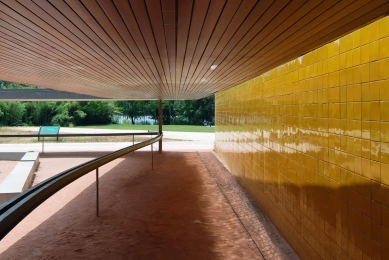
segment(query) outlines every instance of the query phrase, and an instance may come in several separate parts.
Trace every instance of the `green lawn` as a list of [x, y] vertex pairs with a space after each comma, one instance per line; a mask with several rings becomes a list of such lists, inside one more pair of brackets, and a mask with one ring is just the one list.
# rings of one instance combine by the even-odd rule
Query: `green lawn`
[[[128, 130], [149, 130], [158, 131], [158, 125], [142, 125], [120, 124], [110, 124], [108, 125], [103, 125], [81, 126], [77, 126], [80, 127], [84, 128], [105, 129]], [[179, 125], [164, 125], [163, 127], [163, 131], [167, 131], [188, 132], [201, 132], [214, 133], [215, 131], [215, 127], [203, 126]]]

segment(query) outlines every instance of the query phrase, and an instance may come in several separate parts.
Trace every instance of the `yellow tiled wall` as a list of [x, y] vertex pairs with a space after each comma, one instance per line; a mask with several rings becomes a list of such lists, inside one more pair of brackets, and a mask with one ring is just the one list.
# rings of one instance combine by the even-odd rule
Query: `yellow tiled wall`
[[384, 18], [249, 81], [216, 95], [216, 150], [225, 164], [254, 198], [300, 256], [305, 259], [389, 259], [389, 17]]

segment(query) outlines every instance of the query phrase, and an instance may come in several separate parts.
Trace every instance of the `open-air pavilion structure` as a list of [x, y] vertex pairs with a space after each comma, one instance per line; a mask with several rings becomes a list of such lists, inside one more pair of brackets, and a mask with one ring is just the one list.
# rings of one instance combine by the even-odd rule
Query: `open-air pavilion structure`
[[110, 99], [146, 100], [151, 99], [197, 99], [216, 93], [216, 150], [225, 165], [247, 190], [302, 259], [387, 259], [389, 255], [389, 119], [389, 20], [389, 2], [385, 0], [364, 1], [204, 0], [0, 0], [0, 79], [62, 91]]

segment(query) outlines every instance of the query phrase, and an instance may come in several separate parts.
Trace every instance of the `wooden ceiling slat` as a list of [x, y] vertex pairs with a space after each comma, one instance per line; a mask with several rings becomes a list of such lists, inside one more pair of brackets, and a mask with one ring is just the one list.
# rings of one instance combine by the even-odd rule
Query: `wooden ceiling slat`
[[[333, 2], [325, 2], [314, 9], [317, 8], [328, 14], [325, 19], [328, 19], [328, 15], [339, 13], [338, 12], [343, 9], [344, 5], [350, 4], [349, 1], [341, 1], [342, 5], [333, 5]], [[300, 26], [295, 27], [293, 26], [294, 29], [285, 31], [276, 38], [272, 44], [274, 50], [278, 50], [277, 47], [277, 43], [283, 43], [285, 42], [291, 44], [288, 37], [290, 37], [305, 29], [303, 28], [297, 31], [293, 30], [301, 28]], [[258, 46], [257, 48], [258, 52], [252, 57], [259, 57], [261, 54], [266, 55], [268, 51], [268, 46]], [[323, 21], [314, 21], [310, 20], [303, 24], [307, 24], [310, 26], [316, 27], [321, 25]], [[225, 70], [229, 73], [235, 69], [240, 64], [235, 64], [229, 68]], [[214, 77], [213, 80], [216, 81], [220, 78], [224, 78], [227, 74], [223, 72], [222, 74], [218, 75], [218, 77]], [[311, 36], [304, 37], [300, 35], [299, 40], [302, 41]], [[314, 18], [306, 14], [302, 19], [306, 18], [307, 19]], [[240, 68], [246, 68], [244, 65]], [[312, 2], [308, 2], [309, 5]], [[325, 11], [329, 9], [329, 12]], [[263, 58], [261, 58], [262, 63]], [[242, 74], [239, 75], [243, 76]]]
[[[201, 6], [194, 6], [194, 12], [192, 18], [190, 33], [188, 41], [191, 45], [188, 44], [188, 47], [183, 68], [183, 71], [179, 90], [178, 97], [181, 97], [183, 93], [187, 91], [188, 87], [188, 79], [191, 78], [197, 66], [199, 60], [209, 40], [209, 38], [212, 34], [223, 10], [225, 8], [226, 1], [211, 1], [208, 6], [208, 11], [205, 5], [201, 11], [206, 11], [206, 13], [200, 13], [198, 18], [196, 12], [199, 12], [198, 8], [201, 8]], [[196, 19], [201, 19], [202, 14], [206, 16], [203, 20], [203, 23], [199, 24], [198, 23]], [[193, 26], [198, 24], [199, 25], [195, 27]], [[238, 3], [241, 1], [237, 1]]]
[[[3, 79], [10, 78], [8, 74], [12, 74], [12, 66], [8, 65], [11, 63], [18, 66], [15, 67], [29, 79], [27, 80], [40, 79], [45, 79], [39, 84], [34, 84], [34, 81], [30, 81], [29, 85], [30, 84], [37, 85], [49, 88], [61, 90], [65, 89], [64, 87], [71, 85], [73, 89], [78, 89], [78, 93], [87, 94], [104, 97], [107, 97], [106, 92], [103, 96], [101, 93], [101, 89], [95, 87], [108, 87], [111, 85], [101, 85], [95, 82], [94, 81], [92, 86], [89, 82], [84, 81], [80, 81], [80, 79], [76, 78], [75, 79], [67, 77], [67, 78], [61, 77], [64, 75], [57, 71], [51, 71], [47, 69], [37, 68], [31, 69], [25, 65], [22, 61], [16, 61], [13, 59], [7, 59], [9, 58], [0, 60], [0, 69], [3, 65], [3, 67], [0, 71], [0, 75]], [[121, 99], [124, 91], [120, 89], [116, 89], [118, 90], [108, 94], [112, 98], [117, 98]], [[54, 85], [52, 79], [53, 75], [56, 76], [56, 81]], [[143, 97], [139, 96], [143, 99], [148, 95], [143, 95]], [[16, 82], [21, 82], [14, 80], [10, 80]], [[85, 89], [85, 86], [88, 86], [88, 89]], [[3, 76], [2, 73], [6, 73]], [[28, 83], [27, 81], [22, 83]], [[143, 92], [138, 92], [141, 93], [147, 93]]]
[[[163, 23], [165, 30], [165, 38], [168, 55], [169, 71], [167, 69], [165, 73], [170, 73], [170, 84], [171, 88], [170, 92], [173, 96], [174, 91], [173, 90], [173, 86], [175, 85], [176, 71], [176, 41], [176, 5], [175, 1], [163, 0], [161, 1], [162, 5]], [[149, 16], [151, 20], [153, 18], [151, 12]], [[153, 1], [148, 1], [151, 2]]]
[[[24, 73], [27, 73], [31, 75], [38, 75], [41, 77], [51, 78], [54, 75], [57, 79], [57, 83], [61, 82], [63, 78], [65, 78], [69, 81], [73, 82], [73, 79], [77, 79], [77, 82], [80, 82], [80, 79], [75, 77], [67, 77], [61, 72], [57, 70], [52, 70], [51, 67], [47, 67], [33, 68], [30, 66], [24, 66], [23, 69]], [[20, 62], [13, 62], [13, 60], [7, 57], [6, 59], [2, 60], [2, 63], [7, 62], [7, 63], [12, 62], [21, 66], [26, 63]], [[1, 51], [0, 50], [0, 54], [5, 54], [5, 52]], [[55, 89], [58, 86], [54, 86]], [[8, 56], [11, 57], [13, 56]]]
[[[284, 20], [284, 22], [275, 29], [270, 32], [267, 37], [264, 37], [253, 49], [244, 55], [248, 57], [251, 57], [257, 53], [252, 53], [252, 50], [256, 50], [257, 51], [267, 47], [271, 41], [273, 47], [274, 39], [278, 39], [280, 35], [287, 31], [289, 32], [291, 30], [287, 30], [286, 27], [290, 28], [303, 16], [319, 5], [321, 3], [318, 1], [308, 1], [302, 5], [299, 9]], [[243, 66], [247, 60], [241, 59], [237, 63], [233, 64], [232, 62], [229, 63], [234, 65], [229, 68], [227, 68], [222, 72], [228, 71], [230, 74], [234, 69], [236, 67]], [[218, 78], [223, 77], [216, 74], [210, 79], [209, 83], [214, 82], [218, 80]], [[217, 63], [221, 63], [224, 58], [228, 56], [225, 52], [224, 55], [220, 55]], [[198, 86], [195, 91], [196, 92], [203, 90], [202, 86]], [[328, 1], [327, 4], [332, 5]], [[321, 8], [325, 8], [322, 5]], [[326, 7], [328, 10], [328, 6]], [[324, 10], [326, 9], [321, 9]]]
[[132, 37], [119, 13], [117, 11], [116, 7], [112, 1], [99, 0], [99, 4], [102, 8], [122, 38], [124, 42], [125, 46], [122, 46], [123, 51], [128, 55], [130, 60], [135, 59], [138, 63], [142, 72], [143, 69], [150, 79], [150, 83], [154, 85], [157, 81], [158, 83], [157, 76], [159, 74], [152, 70], [149, 65], [145, 60]]
[[[326, 0], [315, 1], [303, 0], [284, 1], [250, 0], [156, 0], [0, 0], [0, 79], [111, 98], [146, 99], [185, 99], [200, 98], [233, 86], [250, 79], [339, 37], [389, 12], [389, 3], [385, 0], [363, 1], [341, 0], [336, 1]], [[209, 68], [213, 65], [218, 65], [214, 71]]]
[[[85, 71], [80, 72], [77, 68], [73, 68], [69, 69], [69, 67], [56, 62], [49, 58], [44, 56], [35, 56], [38, 53], [33, 52], [28, 49], [17, 49], [20, 48], [19, 43], [21, 42], [13, 43], [11, 39], [1, 46], [7, 48], [10, 54], [7, 56], [12, 56], [13, 51], [17, 51], [16, 56], [12, 59], [22, 61], [22, 64], [27, 64], [23, 66], [37, 70], [41, 70], [48, 66], [47, 65], [49, 62], [50, 68], [58, 69], [53, 71], [61, 71], [63, 75], [64, 73], [67, 74], [69, 78], [76, 77], [82, 80], [93, 81], [95, 85], [97, 77], [84, 77]], [[84, 75], [76, 75], [82, 73]], [[2, 40], [0, 40], [0, 43], [2, 43]], [[3, 39], [3, 37], [0, 38]], [[54, 72], [49, 72], [52, 73]]]
[[[325, 20], [328, 21], [321, 24], [325, 23], [327, 27], [323, 29], [314, 35], [310, 35], [309, 37], [302, 37], [306, 40], [299, 42], [301, 43], [293, 47], [289, 45], [294, 45], [295, 42], [289, 44], [288, 48], [284, 48], [284, 50], [287, 50], [288, 54], [295, 52], [296, 49], [300, 50], [304, 48], [304, 53], [312, 50], [304, 46], [308, 44], [314, 40], [318, 37], [320, 38], [324, 35], [326, 35], [328, 31], [332, 31], [335, 29], [340, 28], [344, 25], [341, 21], [344, 16], [338, 9], [338, 12], [334, 15], [328, 19]], [[268, 70], [270, 68], [269, 64], [279, 64], [281, 62], [283, 63], [285, 59], [274, 59], [278, 62], [275, 63], [273, 57], [286, 57], [285, 53], [279, 53], [283, 50], [277, 50], [274, 55], [261, 59], [261, 63], [263, 68], [265, 68], [260, 71]], [[368, 9], [364, 9], [362, 4], [362, 8], [360, 3], [356, 3], [359, 8], [360, 12], [356, 14], [357, 17], [360, 13], [364, 13]], [[256, 65], [259, 62], [253, 62], [252, 67], [241, 68], [248, 70], [253, 69], [257, 70]], [[382, 4], [382, 2], [376, 1], [376, 5], [369, 5], [369, 8], [374, 9]], [[224, 79], [227, 81], [230, 79], [226, 78]], [[240, 71], [236, 71], [237, 75]]]
[[[46, 42], [53, 48], [59, 49], [63, 52], [65, 52], [73, 58], [77, 58], [80, 56], [81, 60], [90, 61], [94, 62], [98, 65], [105, 67], [114, 75], [117, 73], [108, 66], [102, 62], [106, 62], [101, 60], [97, 59], [88, 53], [83, 51], [78, 50], [78, 52], [76, 48], [72, 48], [68, 45], [74, 45], [69, 41], [66, 38], [60, 40], [59, 38], [63, 36], [56, 31], [52, 31], [50, 34], [45, 30], [26, 19], [25, 17], [28, 17], [29, 14], [34, 15], [27, 10], [23, 7], [17, 6], [19, 12], [25, 16], [23, 18], [20, 14], [8, 9], [9, 8], [4, 6], [6, 5], [0, 4], [0, 10], [10, 15], [15, 20], [23, 22], [23, 24], [27, 24], [33, 29], [29, 29], [28, 33], [32, 35], [36, 35], [44, 40], [46, 37], [47, 41]], [[37, 20], [36, 24], [40, 24], [49, 29], [49, 26], [43, 21]], [[9, 22], [13, 22], [12, 20]], [[39, 33], [39, 35], [35, 34]]]
[[[111, 57], [104, 52], [99, 51], [100, 47], [92, 41], [81, 32], [71, 23], [58, 12], [53, 8], [50, 9], [51, 5], [45, 1], [40, 1], [41, 6], [38, 6], [34, 3], [28, 0], [24, 0], [21, 4], [25, 6], [29, 10], [29, 14], [33, 13], [38, 15], [38, 17], [30, 15], [34, 22], [38, 22], [43, 25], [45, 30], [51, 32], [53, 28], [61, 34], [58, 39], [62, 40], [67, 39], [73, 48], [77, 49], [81, 49], [98, 59], [102, 58], [110, 64], [115, 67], [123, 73], [123, 76], [127, 76], [129, 72], [122, 68], [122, 67], [118, 58], [114, 62]], [[49, 9], [51, 13], [55, 14], [56, 19], [50, 16], [44, 9]], [[111, 50], [109, 54], [114, 56], [112, 50]], [[67, 28], [62, 24], [66, 24]], [[68, 28], [72, 28], [71, 32]], [[73, 34], [78, 32], [78, 35]], [[60, 22], [56, 20], [58, 18]], [[135, 80], [130, 82], [136, 82]]]
[[[96, 30], [99, 30], [99, 35], [104, 41], [110, 49], [112, 49], [120, 60], [124, 62], [133, 73], [138, 80], [139, 83], [143, 85], [147, 85], [151, 83], [148, 76], [145, 77], [144, 70], [140, 71], [139, 68], [142, 68], [133, 55], [128, 49], [125, 43], [122, 38], [118, 33], [101, 8], [96, 1], [89, 1], [82, 1], [85, 6], [94, 17], [98, 24], [96, 24]], [[119, 16], [115, 8], [110, 9], [112, 16]], [[155, 93], [158, 93], [158, 89], [155, 89]], [[103, 6], [108, 7], [108, 5], [106, 4]], [[136, 63], [135, 66], [132, 62]], [[154, 86], [153, 84], [150, 86]]]
[[145, 4], [143, 1], [130, 0], [130, 4], [136, 19], [138, 25], [142, 35], [150, 53], [154, 63], [159, 73], [161, 79], [162, 85], [162, 89], [160, 89], [161, 93], [168, 93], [167, 79], [165, 75], [165, 71], [163, 67], [163, 63], [161, 60], [155, 40], [151, 24], [148, 15]]
[[170, 95], [172, 95], [174, 90], [173, 83], [170, 72], [168, 53], [167, 54], [166, 37], [163, 22], [161, 4], [160, 0], [147, 0], [146, 3], [149, 16], [154, 34], [154, 36], [159, 54], [162, 64], [162, 66], [166, 80], [167, 90]]
[[[231, 52], [235, 50], [241, 50], [247, 44], [275, 17], [287, 4], [287, 2], [274, 2], [269, 5], [268, 3], [264, 3], [260, 2], [260, 5], [257, 5], [254, 11], [251, 15], [254, 19], [247, 19], [245, 23], [240, 27], [238, 31], [223, 49], [220, 51], [218, 56], [214, 58], [213, 63], [218, 66], [215, 71], [205, 68], [204, 73], [201, 77], [207, 79], [207, 83], [211, 84], [212, 74], [214, 75], [221, 70], [223, 66], [222, 61], [226, 59]], [[228, 61], [224, 62], [227, 63]]]
[[[193, 85], [194, 81], [197, 77], [200, 72], [204, 68], [208, 58], [212, 56], [212, 54], [215, 49], [221, 38], [225, 33], [231, 35], [232, 31], [226, 31], [227, 27], [228, 27], [240, 6], [243, 1], [228, 1], [224, 8], [222, 13], [208, 42], [207, 47], [204, 51], [200, 61], [197, 70], [193, 74], [189, 81], [189, 85]], [[207, 70], [210, 70], [208, 66]]]
[[[85, 42], [89, 42], [85, 47], [83, 43], [70, 35], [67, 36], [81, 46], [90, 53], [95, 53], [110, 62], [115, 68], [119, 70], [128, 81], [136, 84], [140, 84], [144, 83], [141, 77], [136, 73], [135, 68], [130, 62], [126, 63], [121, 57], [123, 54], [111, 38], [93, 16], [93, 13], [97, 12], [101, 23], [106, 26], [111, 25], [111, 30], [113, 34], [115, 30], [106, 17], [99, 6], [95, 1], [87, 1], [85, 7], [81, 2], [73, 0], [67, 2], [71, 8], [84, 22], [88, 24], [92, 31], [89, 30], [87, 35], [85, 35], [84, 31], [80, 31], [77, 27], [76, 31], [78, 37], [82, 37]], [[92, 36], [94, 41], [90, 40]], [[90, 8], [88, 11], [87, 7]]]
[[[36, 45], [32, 42], [24, 43], [22, 38], [15, 38], [2, 32], [2, 27], [0, 27], [0, 37], [4, 42], [6, 44], [11, 45], [15, 47], [19, 46], [20, 50], [36, 55], [36, 62], [43, 58], [44, 59], [49, 59], [54, 62], [62, 66], [61, 70], [72, 68], [71, 71], [78, 71], [73, 68], [81, 67], [73, 63], [68, 60], [59, 58], [52, 52], [50, 57], [50, 54], [46, 52], [47, 50], [42, 51], [40, 46]], [[87, 73], [88, 77], [94, 79], [100, 79], [100, 80], [104, 79], [107, 83], [109, 82], [107, 78], [103, 78], [99, 75], [95, 73], [93, 75], [93, 71], [88, 70], [84, 70], [84, 73]], [[23, 53], [18, 59], [23, 60], [24, 58]], [[7, 31], [11, 34], [13, 32]]]
[[[43, 59], [41, 58], [48, 59], [54, 61], [62, 66], [61, 70], [65, 70], [73, 67], [82, 67], [78, 65], [73, 63], [72, 63], [70, 59], [65, 56], [59, 56], [56, 49], [48, 51], [48, 50], [34, 43], [33, 41], [25, 42], [25, 39], [20, 37], [16, 38], [9, 35], [19, 36], [8, 30], [7, 32], [11, 35], [2, 32], [2, 27], [0, 27], [0, 42], [2, 38], [5, 40], [4, 44], [11, 45], [15, 47], [19, 46], [20, 50], [31, 53], [36, 56], [36, 59]], [[91, 70], [83, 70], [83, 74], [87, 74], [91, 78], [97, 79], [104, 80], [108, 82], [107, 78], [105, 78]], [[78, 73], [80, 72], [73, 69], [74, 73]], [[19, 59], [23, 59], [22, 55]]]
[[167, 91], [172, 94], [172, 88], [171, 83], [172, 85], [171, 69], [169, 63], [169, 57], [167, 47], [165, 31], [164, 23], [162, 15], [162, 8], [159, 1], [146, 1], [146, 5], [148, 10], [151, 23], [155, 39], [161, 61], [164, 69], [164, 73], [167, 80], [166, 84], [168, 87]]
[[[305, 38], [300, 38], [292, 40], [291, 36], [293, 39], [295, 35], [299, 34], [300, 31], [305, 30], [303, 27], [302, 29], [296, 32], [293, 30], [285, 31], [287, 32], [285, 36], [276, 38], [272, 43], [276, 47], [278, 43], [280, 43], [284, 45], [284, 47], [286, 43], [288, 49], [290, 45], [302, 39], [305, 41]], [[327, 15], [332, 15], [337, 13], [345, 7], [344, 4], [348, 2], [346, 1], [342, 1], [340, 5], [336, 5], [329, 9], [330, 11], [326, 16], [326, 18], [321, 24], [330, 22], [331, 21], [330, 17]], [[255, 54], [254, 53], [252, 61], [256, 58], [261, 57], [261, 61], [263, 61], [265, 56], [269, 56], [267, 52], [278, 51], [280, 50], [277, 48], [273, 48], [273, 50], [269, 50], [266, 45], [262, 44], [263, 48]], [[325, 8], [329, 5], [325, 6], [319, 5], [321, 6], [317, 7], [325, 13], [327, 13]], [[238, 64], [234, 64], [235, 68], [240, 66], [239, 62]], [[233, 71], [233, 69], [228, 69], [229, 72]], [[307, 24], [311, 25], [311, 22]], [[282, 36], [285, 33], [281, 33]], [[221, 78], [224, 75], [220, 75]]]
[[189, 70], [197, 44], [198, 43], [201, 31], [209, 5], [209, 0], [203, 1], [194, 1], [193, 13], [191, 21], [187, 44], [186, 49], [184, 63], [183, 65], [181, 79], [180, 78], [181, 85], [185, 86], [185, 79], [187, 78]]
[[[75, 66], [81, 66], [88, 69], [95, 77], [101, 77], [106, 71], [97, 71], [92, 67], [81, 59], [81, 62], [76, 62], [69, 56], [61, 52], [56, 48], [54, 48], [46, 43], [46, 42], [39, 38], [32, 37], [32, 36], [27, 39], [21, 36], [27, 31], [30, 30], [24, 26], [17, 21], [12, 19], [11, 23], [13, 22], [19, 24], [15, 25], [18, 27], [11, 27], [11, 24], [7, 23], [3, 22], [0, 28], [0, 32], [3, 33], [1, 37], [11, 40], [11, 38], [21, 44], [29, 45], [37, 51], [41, 51], [47, 54], [47, 56], [52, 56], [53, 59], [62, 60], [66, 61]], [[6, 17], [4, 15], [2, 18]]]
[[216, 59], [232, 37], [236, 34], [239, 28], [246, 20], [252, 25], [254, 21], [253, 19], [251, 23], [249, 15], [253, 10], [253, 14], [257, 17], [255, 20], [260, 16], [258, 10], [260, 9], [260, 14], [264, 11], [264, 6], [258, 4], [258, 1], [250, 0], [242, 3], [223, 34], [224, 35], [219, 35], [213, 34], [211, 39], [206, 49], [202, 58], [201, 64], [192, 77], [190, 83], [191, 85], [196, 84], [191, 88], [190, 92], [193, 93], [196, 87], [203, 86], [207, 83], [208, 80], [199, 76], [202, 72], [202, 76], [214, 64], [214, 60]]
[[121, 17], [125, 24], [137, 47], [131, 45], [134, 49], [138, 49], [156, 79], [155, 85], [158, 86], [162, 84], [162, 81], [160, 77], [160, 67], [157, 68], [154, 62], [150, 52], [141, 32], [135, 17], [132, 9], [128, 1], [114, 0], [114, 4], [119, 12]]
[[176, 62], [176, 75], [174, 85], [174, 98], [178, 98], [178, 90], [181, 88], [180, 83], [182, 75], [182, 72], [186, 50], [186, 47], [189, 35], [189, 29], [190, 23], [192, 16], [192, 0], [182, 0], [178, 2], [178, 11], [177, 34], [177, 39]]
[[[389, 3], [384, 3], [383, 5], [379, 5], [378, 7], [371, 10], [370, 8], [366, 9], [366, 7], [358, 9], [357, 11], [351, 14], [349, 14], [355, 18], [353, 21], [346, 20], [343, 19], [337, 23], [338, 27], [332, 27], [330, 31], [327, 31], [327, 34], [320, 35], [316, 34], [312, 41], [310, 41], [307, 45], [303, 46], [297, 46], [292, 50], [285, 53], [287, 58], [293, 57], [297, 53], [301, 52], [301, 49], [305, 50], [305, 49], [312, 50], [317, 43], [323, 41], [328, 42], [335, 39], [339, 36], [342, 31], [346, 29], [351, 30], [355, 28], [359, 28], [365, 24], [375, 18], [372, 17], [377, 17], [377, 14], [386, 15], [389, 7]], [[273, 63], [273, 64], [267, 63], [265, 68], [275, 66], [273, 65], [279, 63], [279, 61]], [[371, 12], [365, 12], [369, 10]], [[302, 49], [297, 48], [299, 47]]]
[[[37, 69], [42, 70], [47, 67], [50, 67], [51, 71], [59, 71], [67, 77], [72, 78], [72, 77], [77, 78], [83, 81], [88, 81], [92, 82], [96, 84], [101, 81], [96, 78], [89, 76], [90, 75], [85, 76], [85, 71], [81, 71], [74, 67], [73, 68], [67, 65], [64, 65], [54, 61], [48, 57], [42, 56], [28, 49], [22, 48], [17, 44], [9, 41], [3, 42], [0, 38], [0, 49], [8, 49], [7, 58], [12, 57], [12, 59], [20, 61], [26, 67], [31, 69], [32, 71]], [[107, 81], [105, 84], [109, 84]], [[72, 89], [72, 86], [68, 87]]]
[[[219, 66], [213, 71], [208, 71], [205, 75], [206, 78], [210, 77], [208, 83], [213, 84], [215, 77], [217, 77], [219, 71], [225, 71], [224, 68], [231, 64], [235, 64], [237, 59], [241, 58], [246, 62], [250, 57], [245, 57], [245, 55], [256, 43], [260, 41], [266, 37], [268, 33], [279, 25], [297, 9], [301, 5], [303, 1], [298, 1], [289, 3], [285, 1], [283, 2], [279, 2], [275, 1], [264, 14], [257, 22], [247, 33], [240, 41], [228, 54], [224, 51], [216, 60], [215, 63]], [[271, 22], [274, 22], [274, 26], [265, 26]], [[213, 74], [211, 77], [208, 75]], [[241, 53], [242, 51], [241, 55], [237, 55]]]

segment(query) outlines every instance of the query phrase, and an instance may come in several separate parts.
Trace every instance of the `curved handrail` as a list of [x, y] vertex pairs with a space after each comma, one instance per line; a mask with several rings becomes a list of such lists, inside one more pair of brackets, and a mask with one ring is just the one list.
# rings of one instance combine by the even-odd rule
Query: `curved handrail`
[[126, 154], [152, 144], [162, 139], [162, 133], [151, 139], [145, 141], [119, 150], [84, 163], [69, 169], [49, 178], [19, 194], [6, 202], [0, 205], [0, 241], [22, 220], [37, 207], [47, 199], [61, 189], [82, 176]]

